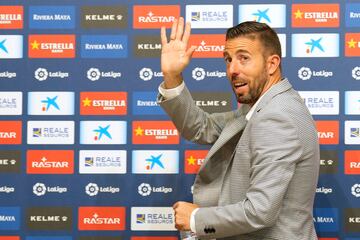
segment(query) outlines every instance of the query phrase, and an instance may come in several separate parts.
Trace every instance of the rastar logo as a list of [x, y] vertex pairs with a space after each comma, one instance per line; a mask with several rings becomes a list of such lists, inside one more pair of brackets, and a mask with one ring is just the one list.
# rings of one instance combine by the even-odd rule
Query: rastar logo
[[74, 174], [74, 150], [27, 150], [27, 173], [30, 174]]
[[339, 121], [316, 121], [316, 126], [318, 133], [319, 143], [322, 144], [326, 145], [329, 144], [339, 144]]
[[225, 48], [225, 36], [222, 34], [195, 34], [190, 37], [189, 41], [189, 45], [192, 46], [197, 46], [197, 47], [193, 55], [194, 58], [223, 58], [223, 52]]
[[355, 57], [360, 56], [360, 33], [345, 33], [345, 56], [350, 57]]
[[0, 240], [20, 240], [20, 237], [18, 236], [0, 236]]
[[318, 28], [331, 27], [339, 27], [339, 16], [340, 8], [339, 4], [292, 4], [292, 27], [302, 27], [313, 28], [320, 27]]
[[206, 157], [208, 150], [185, 150], [184, 159], [184, 172], [187, 174], [194, 174], [198, 173], [199, 170]]
[[127, 115], [127, 92], [80, 92], [80, 114], [83, 115]]
[[23, 6], [0, 6], [0, 29], [22, 29], [23, 27]]
[[20, 121], [0, 121], [0, 144], [21, 144], [22, 140], [22, 122]]
[[79, 230], [107, 230], [112, 231], [125, 230], [125, 214], [126, 210], [125, 207], [79, 207], [79, 211], [78, 216], [79, 216], [78, 227]]
[[57, 35], [29, 35], [29, 45], [28, 50], [29, 54], [29, 58], [75, 58], [75, 45], [76, 39], [75, 35]]
[[180, 5], [134, 5], [133, 10], [134, 14], [133, 15], [133, 27], [136, 29], [142, 29], [159, 28], [163, 26], [170, 28], [174, 20], [180, 17]]
[[345, 174], [355, 175], [359, 175], [360, 173], [360, 151], [358, 150], [345, 150], [344, 154], [345, 160]]
[[174, 125], [171, 121], [134, 121], [132, 125], [133, 129], [133, 144], [179, 144], [179, 135], [177, 130]]

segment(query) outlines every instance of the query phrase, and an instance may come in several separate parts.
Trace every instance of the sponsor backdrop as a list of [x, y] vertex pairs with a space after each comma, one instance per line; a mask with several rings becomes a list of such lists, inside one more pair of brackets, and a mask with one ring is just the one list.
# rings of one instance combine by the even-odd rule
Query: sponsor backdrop
[[173, 19], [184, 15], [192, 24], [194, 30], [189, 43], [198, 46], [191, 63], [184, 73], [187, 85], [192, 91], [196, 104], [209, 112], [229, 111], [238, 107], [227, 82], [222, 54], [224, 47], [224, 31], [229, 27], [246, 20], [265, 22], [277, 30], [283, 49], [283, 72], [300, 93], [316, 121], [321, 145], [320, 175], [314, 209], [314, 221], [321, 240], [360, 240], [360, 62], [360, 4], [353, 1], [276, 1], [275, 5], [267, 1], [166, 1], [154, 0], [149, 2], [113, 0], [68, 0], [64, 1], [28, 0], [2, 0], [0, 4], [0, 231], [0, 240], [113, 240], [118, 239], [141, 240], [176, 240], [177, 236], [171, 205], [178, 200], [192, 201], [192, 185], [194, 178], [210, 146], [199, 146], [182, 139], [172, 123], [156, 103], [157, 87], [161, 83], [159, 26], [170, 27]]

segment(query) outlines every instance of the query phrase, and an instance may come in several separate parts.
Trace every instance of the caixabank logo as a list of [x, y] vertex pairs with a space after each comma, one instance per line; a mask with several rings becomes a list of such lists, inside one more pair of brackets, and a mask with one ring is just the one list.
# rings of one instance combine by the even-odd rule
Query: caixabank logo
[[271, 27], [276, 28], [286, 28], [286, 4], [243, 4], [239, 6], [239, 23], [246, 21], [253, 21], [265, 23]]
[[350, 175], [360, 175], [360, 150], [345, 150], [344, 155], [344, 168], [345, 174]]
[[26, 170], [27, 174], [74, 174], [74, 150], [28, 150], [26, 156]]
[[317, 121], [315, 122], [318, 133], [319, 143], [322, 144], [326, 145], [339, 144], [339, 121]]
[[14, 91], [12, 92], [0, 92], [0, 115], [21, 115], [22, 113], [22, 92], [18, 92]]
[[75, 29], [75, 6], [69, 6], [63, 5], [61, 6], [29, 6], [29, 28], [32, 29]]
[[74, 115], [75, 100], [75, 96], [74, 92], [28, 92], [28, 115]]
[[332, 28], [339, 27], [340, 17], [340, 4], [292, 4], [292, 27], [297, 28]]
[[0, 230], [19, 230], [21, 221], [20, 216], [21, 212], [20, 207], [0, 207]]
[[187, 174], [197, 174], [201, 166], [205, 160], [208, 150], [185, 150], [184, 157], [184, 172]]
[[292, 34], [292, 57], [339, 57], [339, 34], [335, 33], [313, 33], [311, 34]]
[[360, 115], [360, 91], [345, 91], [345, 114], [348, 115]]
[[75, 58], [76, 48], [76, 38], [74, 34], [38, 34], [40, 35], [34, 34], [30, 34], [28, 37], [28, 53], [29, 58]]
[[0, 59], [18, 59], [23, 58], [23, 36], [21, 35], [0, 35]]
[[174, 20], [180, 17], [180, 5], [133, 5], [133, 29], [159, 29], [163, 26], [170, 28]]
[[137, 174], [175, 174], [179, 173], [179, 152], [174, 150], [133, 150], [132, 153], [132, 173]]
[[360, 56], [360, 33], [345, 33], [345, 45], [344, 43], [345, 49], [345, 56], [348, 57], [356, 57]]
[[127, 115], [127, 92], [80, 92], [80, 115]]
[[133, 134], [132, 143], [135, 144], [179, 144], [180, 139], [179, 134], [174, 124], [170, 121], [133, 121], [132, 126], [132, 130]]
[[80, 150], [79, 155], [79, 173], [82, 174], [125, 174], [127, 171], [127, 152], [124, 150]]
[[74, 121], [28, 121], [27, 126], [27, 143], [30, 144], [74, 144], [74, 140], [75, 130]]
[[80, 121], [80, 144], [126, 144], [127, 140], [127, 121]]
[[19, 150], [1, 150], [0, 153], [0, 173], [20, 173], [21, 169], [21, 151]]
[[134, 91], [132, 95], [132, 114], [135, 115], [165, 115], [165, 114], [164, 110], [160, 107], [156, 100], [157, 98], [158, 92], [152, 91], [139, 91], [141, 92]]
[[25, 220], [26, 218], [26, 225], [27, 229], [31, 230], [48, 231], [71, 231], [72, 229], [73, 217], [72, 212], [72, 208], [68, 207], [31, 207], [26, 209]]
[[224, 34], [194, 34], [190, 36], [189, 43], [190, 46], [197, 46], [193, 55], [194, 58], [223, 58], [223, 52], [225, 48], [225, 38]]
[[0, 6], [0, 29], [22, 29], [24, 20], [23, 17], [24, 16], [23, 11], [23, 6], [20, 6], [17, 5], [13, 6]]
[[127, 35], [117, 35], [81, 35], [81, 58], [110, 58], [112, 59], [125, 58], [128, 56], [128, 40]]
[[128, 24], [128, 10], [127, 6], [115, 5], [111, 5], [107, 6], [81, 6], [81, 27], [85, 29], [122, 29], [127, 28]]
[[20, 121], [0, 121], [0, 144], [21, 144], [22, 142], [22, 122]]
[[338, 209], [336, 208], [315, 208], [313, 211], [313, 219], [315, 226], [316, 230], [318, 233], [327, 232], [338, 232], [339, 230], [339, 222]]
[[233, 5], [186, 5], [186, 21], [191, 23], [191, 27], [194, 29], [199, 28], [228, 28], [233, 26]]
[[98, 231], [120, 231], [125, 230], [126, 224], [126, 207], [119, 207], [89, 206], [87, 207], [79, 207], [78, 212], [78, 229], [81, 231], [95, 230]]
[[131, 230], [134, 231], [176, 231], [175, 227], [175, 219], [173, 209], [170, 207], [131, 207]]

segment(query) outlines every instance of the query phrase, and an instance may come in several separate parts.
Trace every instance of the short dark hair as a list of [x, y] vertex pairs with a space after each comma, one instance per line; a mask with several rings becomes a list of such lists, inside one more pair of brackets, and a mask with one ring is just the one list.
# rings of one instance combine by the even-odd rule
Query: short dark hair
[[278, 37], [276, 32], [270, 27], [267, 24], [254, 21], [246, 21], [228, 29], [226, 33], [226, 40], [233, 39], [239, 37], [246, 37], [252, 39], [258, 39], [262, 45], [267, 55], [264, 54], [264, 58], [265, 57], [276, 54], [281, 58], [281, 45]]

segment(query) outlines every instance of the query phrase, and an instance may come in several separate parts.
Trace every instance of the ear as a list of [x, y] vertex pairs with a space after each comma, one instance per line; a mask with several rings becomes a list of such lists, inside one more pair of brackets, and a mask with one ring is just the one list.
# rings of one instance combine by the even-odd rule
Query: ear
[[281, 59], [278, 55], [274, 54], [275, 55], [270, 55], [267, 60], [267, 68], [269, 75], [272, 75], [279, 70], [280, 66]]

